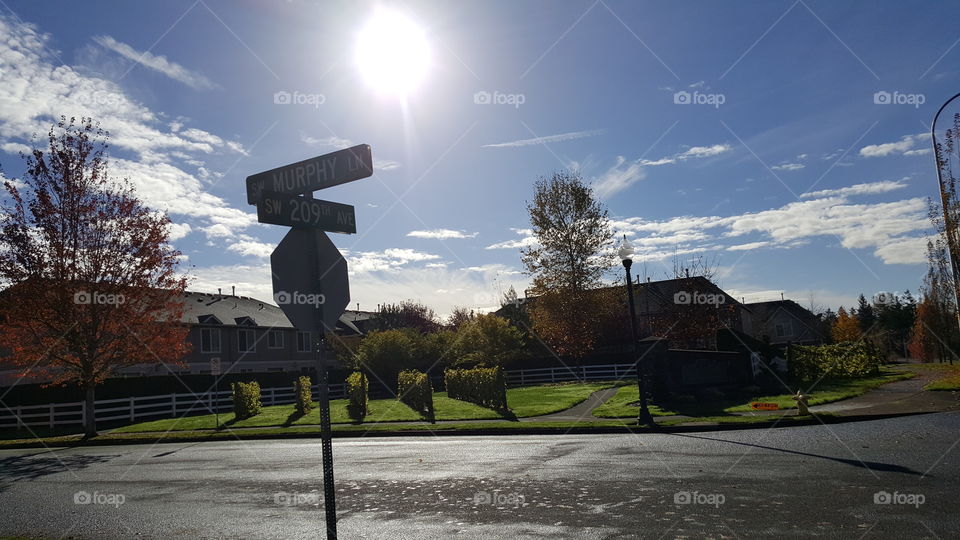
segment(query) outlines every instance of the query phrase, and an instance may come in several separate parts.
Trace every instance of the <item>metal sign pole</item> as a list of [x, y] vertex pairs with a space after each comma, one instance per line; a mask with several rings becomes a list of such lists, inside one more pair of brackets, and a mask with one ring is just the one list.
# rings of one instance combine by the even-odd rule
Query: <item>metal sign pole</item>
[[321, 431], [322, 459], [324, 490], [325, 520], [328, 540], [337, 540], [337, 523], [332, 448], [332, 439], [330, 415], [328, 376], [324, 352], [324, 341], [322, 324], [316, 340], [319, 396]]

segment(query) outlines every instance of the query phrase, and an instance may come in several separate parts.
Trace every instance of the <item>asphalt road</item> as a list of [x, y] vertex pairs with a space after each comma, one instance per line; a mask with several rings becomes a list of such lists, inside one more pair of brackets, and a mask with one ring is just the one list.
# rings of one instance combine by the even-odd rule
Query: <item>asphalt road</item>
[[[960, 413], [953, 412], [838, 425], [681, 434], [338, 439], [334, 442], [341, 538], [808, 538], [956, 538], [960, 527], [956, 506], [960, 472]], [[323, 511], [319, 441], [218, 442], [84, 448], [50, 451], [0, 450], [0, 535], [61, 538], [323, 538]]]

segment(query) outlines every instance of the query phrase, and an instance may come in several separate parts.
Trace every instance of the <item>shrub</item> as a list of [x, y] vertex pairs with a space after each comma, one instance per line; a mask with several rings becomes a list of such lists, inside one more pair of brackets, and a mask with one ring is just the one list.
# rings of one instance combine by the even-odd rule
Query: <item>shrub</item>
[[311, 389], [312, 384], [309, 376], [300, 376], [294, 383], [294, 389], [296, 401], [295, 408], [297, 414], [302, 415], [308, 414], [313, 408]]
[[432, 419], [434, 415], [433, 401], [432, 396], [433, 391], [431, 383], [427, 374], [417, 371], [409, 370], [411, 371], [403, 371], [398, 374], [398, 399], [416, 411], [426, 416], [427, 418]]
[[241, 382], [231, 383], [232, 397], [235, 420], [242, 420], [255, 416], [261, 412], [262, 405], [261, 400], [261, 390], [258, 382], [253, 381], [247, 383]]
[[348, 399], [347, 409], [349, 417], [358, 422], [362, 422], [368, 411], [368, 380], [365, 374], [361, 372], [353, 372], [346, 380]]
[[502, 370], [499, 366], [492, 368], [478, 368], [463, 370], [450, 369], [445, 372], [445, 383], [448, 396], [452, 398], [470, 402], [483, 406], [499, 410], [507, 410], [506, 389], [506, 381]]
[[791, 345], [788, 350], [788, 371], [792, 379], [806, 381], [815, 380], [825, 376], [844, 378], [860, 377], [879, 373], [880, 366], [883, 361], [882, 355], [877, 347], [867, 341], [858, 341], [816, 346], [805, 346]]

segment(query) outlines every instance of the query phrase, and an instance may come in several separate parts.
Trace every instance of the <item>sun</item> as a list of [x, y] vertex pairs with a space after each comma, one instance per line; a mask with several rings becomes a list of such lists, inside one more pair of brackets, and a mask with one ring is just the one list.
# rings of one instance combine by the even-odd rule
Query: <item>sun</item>
[[357, 65], [367, 83], [378, 92], [403, 97], [408, 96], [421, 82], [430, 64], [430, 50], [423, 30], [409, 18], [395, 11], [380, 10], [376, 12], [371, 20], [363, 27], [358, 36], [356, 54]]

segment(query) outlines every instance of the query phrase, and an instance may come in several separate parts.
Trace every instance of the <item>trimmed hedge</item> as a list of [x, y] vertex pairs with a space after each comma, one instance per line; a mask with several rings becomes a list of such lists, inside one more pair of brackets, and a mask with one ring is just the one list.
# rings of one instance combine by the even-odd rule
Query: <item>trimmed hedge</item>
[[231, 385], [234, 414], [236, 420], [241, 420], [253, 417], [260, 413], [262, 408], [261, 397], [261, 389], [258, 382], [253, 381], [248, 383], [240, 382], [232, 383]]
[[507, 410], [506, 387], [506, 380], [500, 367], [492, 368], [452, 369], [445, 371], [445, 384], [448, 397], [470, 402], [497, 410]]
[[788, 350], [788, 371], [791, 379], [807, 381], [815, 380], [825, 376], [844, 378], [851, 378], [877, 374], [883, 361], [883, 357], [879, 349], [871, 343], [864, 341], [850, 342], [849, 341], [829, 345], [807, 346], [791, 345]]
[[348, 400], [347, 408], [349, 417], [358, 422], [362, 422], [368, 411], [368, 380], [365, 374], [361, 372], [353, 372], [346, 380]]
[[398, 375], [398, 399], [419, 413], [424, 415], [428, 418], [432, 419], [434, 415], [433, 399], [432, 398], [433, 391], [431, 383], [427, 374], [413, 370], [401, 371]]
[[302, 415], [306, 415], [312, 410], [313, 406], [311, 390], [312, 383], [309, 376], [300, 376], [294, 383], [294, 389], [296, 401], [295, 408], [297, 414]]

